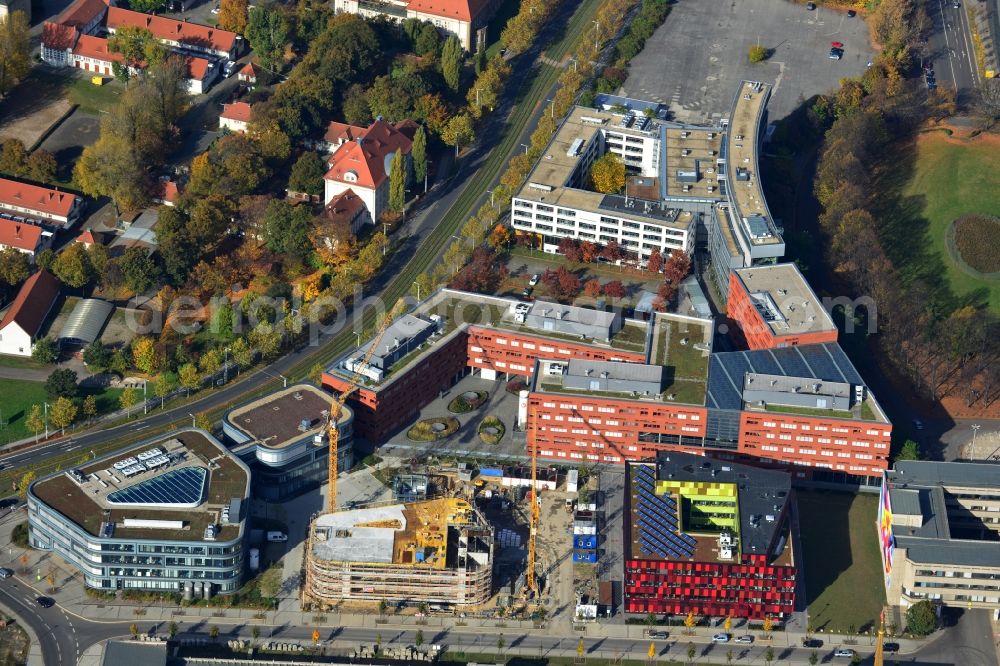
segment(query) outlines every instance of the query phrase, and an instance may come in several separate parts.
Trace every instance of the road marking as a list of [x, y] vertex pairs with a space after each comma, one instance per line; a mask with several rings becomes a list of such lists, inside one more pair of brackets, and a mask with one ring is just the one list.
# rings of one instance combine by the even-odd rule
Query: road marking
[[[943, 0], [939, 0], [939, 7], [943, 33], [948, 51], [952, 51], [947, 33], [946, 22]], [[958, 89], [957, 74], [956, 76], [953, 58], [949, 56], [948, 60], [952, 73], [952, 80], [956, 86], [956, 90]]]
[[66, 448], [65, 450], [66, 452], [70, 452], [76, 450], [80, 448], [80, 445], [76, 445], [76, 446]]

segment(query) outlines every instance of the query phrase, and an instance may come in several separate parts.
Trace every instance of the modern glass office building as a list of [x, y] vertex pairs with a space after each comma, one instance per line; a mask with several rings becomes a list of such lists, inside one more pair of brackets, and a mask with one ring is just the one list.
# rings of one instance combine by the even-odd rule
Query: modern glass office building
[[250, 469], [206, 431], [192, 428], [176, 431], [104, 457], [79, 468], [51, 475], [33, 483], [28, 490], [30, 543], [35, 548], [51, 551], [82, 572], [86, 586], [107, 591], [130, 589], [181, 593], [190, 598], [232, 593], [240, 587], [243, 569], [243, 545], [250, 484]]

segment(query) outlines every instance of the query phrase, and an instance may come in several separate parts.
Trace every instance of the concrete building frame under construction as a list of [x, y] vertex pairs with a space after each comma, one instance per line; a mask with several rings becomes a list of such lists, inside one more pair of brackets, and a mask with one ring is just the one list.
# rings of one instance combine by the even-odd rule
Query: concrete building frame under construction
[[321, 606], [347, 601], [396, 603], [401, 602], [470, 607], [486, 604], [492, 593], [494, 550], [494, 531], [482, 514], [469, 503], [460, 499], [449, 498], [328, 513], [320, 516], [313, 524], [307, 547], [305, 598]]

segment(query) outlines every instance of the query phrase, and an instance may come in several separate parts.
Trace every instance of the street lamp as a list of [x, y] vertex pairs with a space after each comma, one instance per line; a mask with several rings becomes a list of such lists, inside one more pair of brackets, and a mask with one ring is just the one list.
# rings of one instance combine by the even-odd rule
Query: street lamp
[[973, 452], [973, 456], [975, 455], [974, 452], [975, 443], [978, 430], [982, 427], [981, 424], [973, 424], [970, 426], [973, 432], [972, 443]]
[[490, 196], [490, 199], [491, 207], [495, 207], [494, 198], [494, 192], [496, 188], [492, 189], [494, 190], [487, 190], [487, 192]]
[[412, 284], [416, 286], [417, 290], [417, 299], [418, 303], [421, 299], [420, 298], [420, 286], [419, 282], [415, 281], [414, 280]]
[[47, 402], [43, 402], [44, 413], [45, 427], [45, 436], [47, 440], [49, 436], [48, 421], [47, 413], [49, 406]]
[[144, 410], [144, 414], [148, 413], [147, 389], [148, 380], [143, 379], [143, 394]]
[[224, 347], [224, 384], [228, 383], [228, 354], [231, 348], [228, 347]]
[[529, 145], [527, 144], [521, 143], [520, 145], [524, 147], [525, 151], [525, 154], [527, 154], [529, 149]]
[[592, 20], [592, 23], [595, 24], [595, 50], [599, 49], [599, 36], [600, 22], [597, 20]]
[[550, 103], [550, 117], [554, 119], [554, 103], [552, 99], [546, 99], [546, 103]]
[[577, 66], [578, 62], [577, 59], [573, 58], [568, 59], [573, 63], [574, 72], [577, 72]]
[[476, 88], [475, 90], [476, 94], [476, 106], [480, 108], [480, 88]]
[[360, 348], [360, 343], [361, 333], [358, 331], [353, 331], [357, 338], [357, 347]]
[[192, 428], [196, 428], [196, 418], [194, 414], [190, 413], [187, 414], [192, 418]]

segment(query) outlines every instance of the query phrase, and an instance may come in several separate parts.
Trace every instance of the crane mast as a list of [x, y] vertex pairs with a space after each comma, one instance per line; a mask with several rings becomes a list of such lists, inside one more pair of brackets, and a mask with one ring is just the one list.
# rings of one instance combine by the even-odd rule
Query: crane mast
[[355, 364], [353, 373], [348, 382], [348, 387], [337, 396], [332, 397], [327, 426], [329, 445], [328, 478], [328, 509], [332, 512], [337, 510], [337, 498], [338, 452], [339, 435], [338, 424], [342, 408], [348, 397], [359, 388], [363, 378], [363, 369], [367, 367], [375, 353], [382, 338], [395, 318], [401, 313], [405, 305], [405, 301], [401, 298], [387, 314], [377, 329], [376, 334], [360, 363]]
[[536, 566], [536, 542], [540, 516], [539, 499], [537, 480], [537, 439], [534, 435], [533, 429], [535, 425], [534, 420], [530, 417], [533, 413], [528, 416], [532, 428], [531, 455], [531, 504], [525, 590], [529, 593], [537, 597]]
[[884, 609], [880, 615], [880, 626], [877, 634], [876, 649], [874, 657], [874, 666], [883, 666], [884, 662], [884, 647], [885, 625], [885, 613]]

